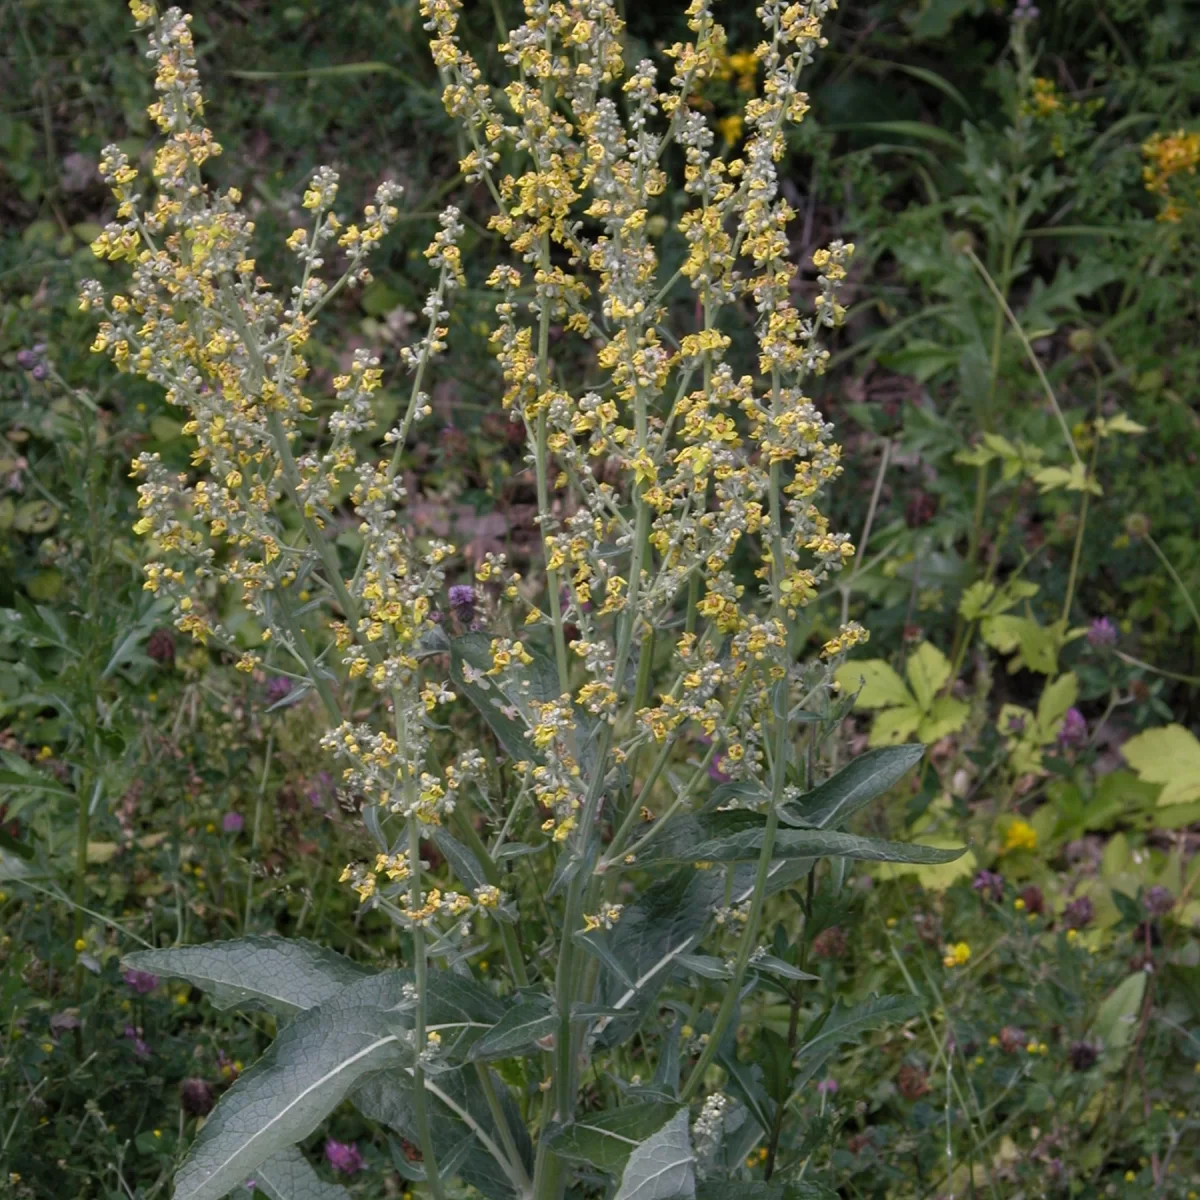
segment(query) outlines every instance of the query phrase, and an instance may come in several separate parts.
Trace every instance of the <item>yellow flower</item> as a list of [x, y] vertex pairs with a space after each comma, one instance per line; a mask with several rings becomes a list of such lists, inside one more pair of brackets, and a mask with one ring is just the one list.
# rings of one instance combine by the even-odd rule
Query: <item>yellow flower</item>
[[716, 122], [726, 145], [732, 146], [741, 140], [744, 128], [744, 117], [738, 113], [732, 113]]
[[965, 965], [971, 957], [971, 949], [968, 943], [961, 941], [948, 947], [943, 960], [945, 967], [952, 968]]
[[1037, 832], [1029, 823], [1021, 819], [1016, 819], [1009, 826], [1006, 833], [1003, 849], [1005, 853], [1021, 850], [1031, 851], [1037, 848], [1038, 840]]

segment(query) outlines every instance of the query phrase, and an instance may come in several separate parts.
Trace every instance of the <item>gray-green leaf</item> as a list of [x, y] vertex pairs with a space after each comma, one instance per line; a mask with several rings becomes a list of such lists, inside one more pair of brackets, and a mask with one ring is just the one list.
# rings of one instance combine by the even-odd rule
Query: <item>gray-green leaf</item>
[[371, 970], [336, 952], [306, 940], [258, 936], [239, 938], [205, 945], [133, 952], [122, 960], [126, 966], [152, 974], [184, 979], [208, 993], [218, 1008], [261, 1008], [286, 1017], [326, 1002], [344, 988], [372, 974]]
[[696, 1192], [694, 1157], [690, 1141], [687, 1109], [681, 1109], [654, 1134], [631, 1151], [614, 1200], [694, 1200]]
[[551, 1137], [550, 1147], [557, 1156], [568, 1160], [584, 1162], [612, 1175], [622, 1174], [633, 1151], [660, 1130], [681, 1109], [680, 1105], [654, 1101], [648, 1101], [588, 1116], [564, 1127]]
[[203, 1127], [175, 1180], [174, 1200], [219, 1200], [272, 1156], [307, 1137], [358, 1083], [374, 1072], [403, 1065], [412, 1055], [391, 1027], [387, 1010], [402, 1002], [407, 981], [401, 972], [391, 972], [367, 978], [344, 989], [324, 1004], [303, 1013], [281, 1032], [267, 1053], [226, 1092]]
[[504, 1058], [535, 1051], [534, 1043], [557, 1030], [558, 1020], [548, 997], [531, 998], [516, 1003], [498, 1023], [471, 1046], [470, 1058], [480, 1060]]
[[271, 1200], [350, 1200], [350, 1194], [343, 1186], [322, 1181], [297, 1147], [290, 1147], [273, 1155], [256, 1169], [253, 1174], [254, 1194], [264, 1194]]
[[[830, 830], [778, 829], [774, 842], [773, 859], [805, 859], [833, 856], [873, 861], [928, 864], [952, 861], [961, 856], [965, 848], [940, 848], [865, 837]], [[706, 840], [693, 841], [688, 848], [676, 848], [673, 858], [697, 862], [735, 862], [757, 859], [763, 846], [765, 830], [761, 825], [748, 825], [742, 829], [720, 834]]]
[[781, 820], [787, 825], [801, 825], [821, 829], [844, 825], [847, 820], [873, 800], [886, 792], [908, 773], [922, 759], [925, 749], [920, 743], [874, 748], [861, 755], [820, 785], [781, 811]]

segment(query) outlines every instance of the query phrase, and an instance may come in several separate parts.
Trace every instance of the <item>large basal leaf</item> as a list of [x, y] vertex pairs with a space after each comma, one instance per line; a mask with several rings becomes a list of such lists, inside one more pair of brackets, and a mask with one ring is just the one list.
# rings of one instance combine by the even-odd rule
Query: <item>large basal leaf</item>
[[538, 1052], [535, 1042], [555, 1032], [558, 1026], [558, 1018], [549, 997], [526, 998], [508, 1010], [498, 1023], [471, 1046], [470, 1058], [481, 1061]]
[[655, 1134], [681, 1109], [681, 1105], [654, 1101], [648, 1101], [584, 1117], [552, 1134], [549, 1144], [552, 1151], [561, 1158], [590, 1164], [597, 1169], [616, 1176], [623, 1173], [633, 1150]]
[[209, 994], [217, 1008], [261, 1008], [286, 1017], [324, 1003], [348, 986], [372, 974], [371, 970], [340, 954], [303, 939], [252, 936], [195, 946], [133, 952], [124, 958], [124, 966], [156, 975], [184, 979]]
[[695, 1161], [689, 1134], [687, 1109], [681, 1109], [651, 1137], [632, 1149], [621, 1177], [621, 1181], [614, 1200], [694, 1200], [696, 1192]]
[[291, 1147], [274, 1155], [256, 1169], [252, 1178], [254, 1195], [265, 1195], [271, 1200], [350, 1200], [350, 1194], [343, 1186], [322, 1181], [297, 1147]]
[[[773, 859], [808, 859], [830, 856], [885, 862], [938, 863], [951, 861], [963, 853], [963, 848], [943, 848], [895, 842], [834, 831], [781, 828], [776, 831], [773, 850]], [[765, 831], [761, 823], [747, 824], [745, 828], [694, 841], [687, 847], [672, 844], [670, 857], [696, 862], [737, 862], [757, 859], [764, 843]], [[653, 851], [648, 857], [656, 857]]]
[[924, 746], [915, 744], [884, 747], [869, 750], [793, 804], [780, 811], [781, 819], [785, 824], [806, 826], [822, 829], [843, 825], [856, 813], [872, 801], [887, 792], [919, 763], [924, 753]]
[[403, 972], [391, 972], [364, 979], [344, 989], [324, 1004], [300, 1014], [278, 1036], [266, 1054], [225, 1092], [200, 1132], [175, 1180], [174, 1200], [218, 1200], [277, 1153], [304, 1139], [367, 1076], [382, 1069], [402, 1067], [411, 1057], [386, 1012], [403, 1001], [408, 980]]

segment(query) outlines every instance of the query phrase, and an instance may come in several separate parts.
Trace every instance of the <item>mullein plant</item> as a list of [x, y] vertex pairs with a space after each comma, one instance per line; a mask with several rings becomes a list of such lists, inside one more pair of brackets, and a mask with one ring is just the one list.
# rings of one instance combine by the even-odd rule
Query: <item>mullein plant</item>
[[[398, 219], [399, 187], [385, 183], [357, 222], [336, 215], [337, 174], [320, 168], [302, 198], [311, 221], [290, 236], [300, 282], [280, 294], [258, 273], [239, 192], [210, 188], [202, 168], [221, 148], [205, 125], [188, 16], [131, 2], [157, 67], [155, 199], [139, 194], [137, 169], [113, 146], [101, 163], [120, 207], [92, 249], [132, 268], [122, 295], [86, 283], [81, 303], [103, 314], [94, 349], [158, 384], [185, 414], [194, 470], [181, 476], [149, 453], [136, 459], [148, 589], [172, 600], [178, 628], [237, 657], [238, 669], [290, 675], [328, 715], [323, 743], [359, 804], [373, 853], [346, 868], [342, 882], [401, 929], [406, 966], [377, 972], [307, 942], [260, 938], [131, 954], [129, 967], [190, 980], [222, 1003], [265, 1008], [279, 1020], [273, 1048], [221, 1098], [176, 1177], [176, 1197], [219, 1198], [248, 1180], [271, 1197], [345, 1194], [318, 1182], [297, 1146], [345, 1098], [417, 1148], [397, 1164], [423, 1194], [547, 1200], [610, 1188], [623, 1200], [693, 1196], [736, 1179], [805, 1173], [786, 1157], [785, 1112], [836, 1046], [910, 1008], [886, 997], [831, 1012], [804, 967], [817, 892], [841, 888], [847, 858], [941, 861], [955, 852], [855, 837], [840, 827], [915, 764], [920, 747], [877, 749], [821, 782], [822, 741], [843, 708], [832, 669], [867, 632], [852, 623], [809, 656], [803, 609], [854, 551], [820, 511], [821, 492], [843, 469], [831, 429], [802, 388], [827, 362], [818, 336], [844, 316], [836, 295], [853, 247], [838, 242], [816, 253], [816, 309], [801, 313], [777, 171], [787, 129], [807, 108], [797, 80], [819, 46], [827, 0], [762, 5], [761, 97], [749, 102], [741, 157], [720, 158], [707, 117], [689, 105], [723, 61], [725, 35], [702, 0], [686, 10], [693, 41], [666, 49], [667, 88], [650, 60], [626, 70], [620, 21], [610, 0], [528, 4], [502, 50], [513, 76], [502, 92], [489, 86], [458, 38], [459, 0], [422, 0], [446, 106], [466, 138], [465, 176], [486, 186], [510, 259], [490, 273], [504, 411], [523, 428], [537, 493], [542, 560], [530, 579], [493, 553], [466, 567], [456, 546], [414, 534], [398, 468], [431, 408], [426, 387], [446, 348], [449, 306], [463, 279], [460, 213], [449, 207], [425, 253], [433, 275], [421, 337], [402, 354], [412, 382], [397, 425], [374, 432], [372, 396], [384, 378], [378, 360], [361, 350], [334, 384], [337, 406], [318, 426], [304, 350], [320, 312], [339, 291], [370, 279], [367, 260]], [[794, 995], [784, 1094], [769, 1096], [738, 1062], [736, 1035], [764, 1000]], [[682, 162], [684, 256], [674, 273], [661, 268], [653, 210]], [[215, 614], [233, 596], [264, 630], [260, 647], [243, 652]], [[735, 370], [726, 326], [748, 316], [757, 334], [756, 358]], [[694, 324], [670, 330], [668, 298], [691, 288]], [[452, 748], [438, 731], [462, 704], [479, 714]], [[783, 922], [770, 954], [759, 941], [770, 895]], [[577, 374], [565, 379], [549, 356], [554, 327], [577, 344], [555, 358]], [[517, 861], [537, 878], [524, 893], [515, 885]], [[360, 549], [351, 556], [336, 535], [356, 528]], [[478, 961], [495, 952], [506, 965], [483, 976]]]

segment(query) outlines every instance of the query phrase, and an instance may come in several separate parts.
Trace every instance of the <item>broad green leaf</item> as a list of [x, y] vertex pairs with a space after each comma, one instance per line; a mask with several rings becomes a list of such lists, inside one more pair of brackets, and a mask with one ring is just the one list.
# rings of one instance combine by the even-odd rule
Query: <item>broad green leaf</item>
[[1100, 1064], [1105, 1074], [1115, 1074], [1122, 1068], [1134, 1038], [1144, 998], [1147, 978], [1145, 972], [1139, 970], [1122, 981], [1104, 1001], [1098, 1012], [1092, 1031], [1102, 1045]]
[[901, 744], [916, 733], [921, 723], [921, 712], [914, 706], [909, 707], [896, 707], [883, 710], [874, 718], [868, 744], [873, 747]]
[[588, 1163], [600, 1170], [613, 1175], [621, 1175], [633, 1150], [656, 1133], [681, 1109], [681, 1105], [655, 1101], [648, 1101], [587, 1116], [562, 1128], [550, 1138], [550, 1149], [558, 1156], [568, 1160]]
[[1124, 743], [1122, 752], [1126, 760], [1144, 782], [1164, 784], [1158, 802], [1160, 807], [1200, 800], [1200, 741], [1182, 725], [1171, 724], [1165, 727], [1147, 730]]
[[614, 1200], [694, 1200], [696, 1191], [694, 1158], [689, 1135], [687, 1109], [680, 1109], [655, 1133], [632, 1149], [622, 1175]]
[[323, 1182], [298, 1148], [290, 1147], [275, 1154], [256, 1168], [253, 1177], [255, 1195], [261, 1193], [273, 1200], [350, 1200], [350, 1193], [341, 1185]]
[[303, 939], [289, 939], [252, 935], [242, 938], [196, 946], [134, 952], [124, 957], [125, 966], [157, 975], [183, 979], [206, 992], [218, 1008], [261, 1008], [285, 1017], [326, 1002], [348, 986], [372, 974], [370, 969], [326, 948]]
[[802, 796], [780, 816], [788, 824], [801, 823], [819, 829], [843, 825], [856, 813], [876, 798], [884, 794], [913, 769], [923, 756], [924, 747], [917, 745], [871, 749], [861, 755], [810, 792]]
[[1038, 735], [1042, 745], [1046, 745], [1055, 740], [1061, 728], [1066, 712], [1076, 701], [1078, 694], [1078, 681], [1073, 672], [1067, 672], [1053, 682], [1048, 682], [1039, 700], [1036, 720]]
[[534, 1043], [557, 1030], [558, 1019], [549, 997], [523, 999], [509, 1009], [498, 1023], [471, 1046], [471, 1059], [484, 1060], [509, 1057], [536, 1051]]
[[936, 695], [949, 678], [952, 667], [945, 655], [931, 643], [926, 641], [921, 643], [908, 658], [905, 665], [905, 673], [918, 707], [925, 714], [931, 709]]
[[[773, 858], [815, 858], [833, 856], [873, 861], [922, 863], [940, 863], [954, 860], [964, 852], [962, 847], [947, 849], [859, 836], [839, 831], [779, 828], [775, 836]], [[765, 829], [757, 826], [723, 834], [691, 845], [685, 852], [688, 859], [698, 862], [734, 862], [756, 859], [763, 848]]]
[[935, 699], [929, 710], [919, 723], [917, 731], [918, 737], [922, 743], [929, 744], [962, 729], [968, 719], [970, 711], [969, 705], [963, 701], [950, 696], [940, 696]]
[[455, 639], [451, 652], [450, 673], [456, 689], [466, 696], [492, 729], [504, 750], [515, 761], [541, 761], [541, 755], [523, 735], [528, 725], [508, 715], [504, 710], [514, 708], [493, 679], [486, 678], [468, 679], [465, 668], [479, 670], [462, 652], [461, 639]]
[[904, 682], [891, 666], [881, 659], [848, 661], [835, 671], [835, 678], [842, 690], [849, 694], [858, 692], [855, 707], [867, 709], [912, 705], [913, 699]]
[[387, 1011], [403, 1002], [408, 982], [401, 971], [367, 977], [343, 989], [325, 1003], [302, 1013], [281, 1031], [267, 1053], [231, 1086], [206, 1121], [175, 1179], [174, 1200], [218, 1200], [274, 1155], [307, 1137], [365, 1077], [375, 1072], [403, 1067], [412, 1057]]
[[449, 864], [459, 882], [472, 890], [484, 886], [487, 882], [483, 868], [476, 856], [469, 848], [455, 838], [442, 826], [435, 826], [432, 831], [432, 840]]

